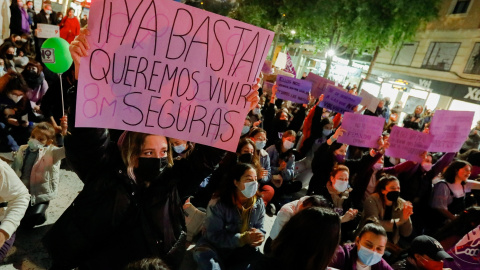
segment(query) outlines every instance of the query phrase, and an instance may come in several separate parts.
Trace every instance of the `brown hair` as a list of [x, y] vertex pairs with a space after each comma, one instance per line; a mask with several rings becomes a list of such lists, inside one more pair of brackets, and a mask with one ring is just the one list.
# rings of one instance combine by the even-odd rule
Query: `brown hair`
[[[139, 156], [140, 156], [145, 139], [149, 136], [156, 136], [152, 134], [141, 133], [137, 132], [126, 132], [120, 147], [121, 155], [123, 161], [127, 167], [127, 173], [131, 179], [136, 180], [134, 173], [134, 167], [137, 166]], [[168, 149], [167, 155], [168, 167], [173, 166], [173, 162], [171, 148], [169, 143], [168, 145], [168, 138], [166, 137]]]
[[331, 177], [335, 177], [337, 173], [341, 171], [346, 171], [349, 175], [349, 168], [347, 166], [343, 165], [339, 164], [341, 165], [336, 165], [332, 170], [330, 174]]
[[46, 122], [41, 122], [36, 125], [32, 131], [32, 133], [37, 130], [38, 130], [44, 133], [47, 137], [47, 139], [55, 141], [55, 130], [53, 126], [50, 123]]

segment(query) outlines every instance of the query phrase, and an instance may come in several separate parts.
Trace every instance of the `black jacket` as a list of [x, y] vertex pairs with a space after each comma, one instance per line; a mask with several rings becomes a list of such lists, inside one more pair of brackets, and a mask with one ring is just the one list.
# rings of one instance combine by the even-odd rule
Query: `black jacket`
[[[130, 262], [149, 257], [160, 257], [174, 269], [180, 265], [185, 249], [184, 218], [181, 197], [189, 195], [207, 175], [211, 173], [223, 156], [224, 151], [196, 144], [195, 149], [187, 159], [176, 161], [173, 167], [165, 169], [159, 181], [152, 182], [149, 187], [137, 184], [129, 178], [117, 145], [110, 141], [108, 130], [104, 129], [76, 128], [65, 139], [66, 159], [85, 185], [82, 191], [45, 236], [44, 243], [52, 258], [54, 267], [69, 269], [77, 267], [84, 269], [122, 269]], [[69, 115], [69, 126], [73, 128], [75, 116]]]
[[11, 13], [10, 22], [10, 28], [11, 34], [21, 35], [25, 33], [24, 32], [22, 28], [22, 15], [21, 11], [19, 7], [14, 5], [11, 5], [10, 8]]
[[37, 24], [48, 24], [57, 25], [57, 16], [55, 12], [52, 12], [47, 20], [47, 17], [44, 9], [42, 9], [34, 18], [34, 24], [33, 29], [35, 29], [37, 28]]

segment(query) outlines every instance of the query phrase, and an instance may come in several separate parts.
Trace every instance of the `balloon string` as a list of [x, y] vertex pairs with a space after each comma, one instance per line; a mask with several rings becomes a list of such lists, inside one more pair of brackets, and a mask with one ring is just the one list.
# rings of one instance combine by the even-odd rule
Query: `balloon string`
[[64, 100], [63, 91], [62, 75], [61, 73], [58, 74], [60, 79], [61, 92], [62, 108], [62, 117], [65, 116]]

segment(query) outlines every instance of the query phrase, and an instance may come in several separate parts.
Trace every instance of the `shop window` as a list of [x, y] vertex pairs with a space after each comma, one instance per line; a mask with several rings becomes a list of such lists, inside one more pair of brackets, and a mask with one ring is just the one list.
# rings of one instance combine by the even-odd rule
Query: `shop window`
[[403, 43], [401, 47], [397, 50], [392, 60], [392, 65], [397, 65], [410, 66], [414, 57], [415, 54], [418, 47], [418, 42], [414, 42], [410, 43]]
[[461, 43], [434, 42], [432, 42], [429, 47], [422, 65], [422, 68], [432, 69], [436, 70], [449, 71], [452, 65]]
[[454, 6], [453, 7], [451, 14], [463, 14], [467, 13], [471, 2], [473, 2], [470, 0], [457, 0]]
[[471, 128], [475, 127], [477, 122], [480, 121], [480, 105], [468, 102], [453, 99], [448, 109], [449, 110], [468, 111], [473, 111], [475, 112], [473, 121], [472, 122]]
[[464, 73], [475, 74], [476, 74], [480, 75], [480, 43], [476, 43], [470, 56], [464, 71]]

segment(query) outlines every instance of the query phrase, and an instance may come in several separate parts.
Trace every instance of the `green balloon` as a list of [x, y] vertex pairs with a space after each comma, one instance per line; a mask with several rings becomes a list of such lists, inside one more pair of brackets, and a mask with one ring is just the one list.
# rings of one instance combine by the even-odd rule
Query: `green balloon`
[[63, 73], [69, 69], [72, 64], [73, 60], [69, 51], [69, 43], [65, 40], [59, 37], [54, 37], [46, 40], [43, 44], [41, 48], [41, 54], [42, 60], [48, 69], [55, 73]]

